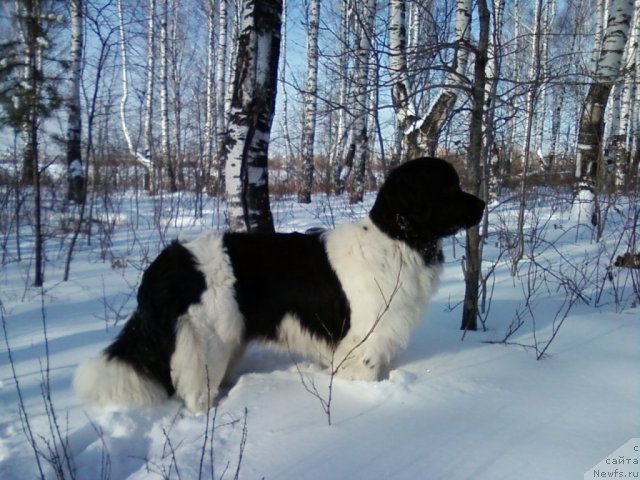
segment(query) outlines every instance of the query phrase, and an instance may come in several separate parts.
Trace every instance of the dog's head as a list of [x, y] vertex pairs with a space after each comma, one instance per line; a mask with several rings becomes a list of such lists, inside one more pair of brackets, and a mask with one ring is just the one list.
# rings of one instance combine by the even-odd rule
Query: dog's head
[[482, 218], [485, 202], [478, 198], [461, 190], [458, 176], [454, 168], [445, 161], [437, 158], [423, 157], [403, 164], [391, 171], [381, 188], [369, 216], [375, 225], [392, 238], [407, 242], [410, 246], [420, 249], [436, 240], [453, 234], [462, 229], [468, 228], [478, 223]]

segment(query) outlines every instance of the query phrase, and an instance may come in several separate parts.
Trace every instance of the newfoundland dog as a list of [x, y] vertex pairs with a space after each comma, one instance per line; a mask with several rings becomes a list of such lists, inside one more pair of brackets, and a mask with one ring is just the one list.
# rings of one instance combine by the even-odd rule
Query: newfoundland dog
[[422, 158], [405, 163], [391, 171], [381, 188], [367, 218], [330, 230], [305, 234], [205, 233], [190, 241], [176, 241], [166, 247], [144, 273], [137, 295], [137, 308], [114, 341], [99, 357], [81, 364], [74, 375], [74, 387], [79, 397], [89, 404], [100, 406], [149, 406], [177, 393], [191, 412], [200, 413], [211, 407], [226, 373], [249, 341], [258, 340], [305, 356], [334, 369], [339, 377], [360, 380], [377, 380], [384, 374], [395, 354], [407, 344], [411, 330], [420, 319], [429, 297], [434, 293], [443, 259], [439, 240], [480, 222], [485, 202], [461, 190], [457, 173], [449, 163], [435, 158]]

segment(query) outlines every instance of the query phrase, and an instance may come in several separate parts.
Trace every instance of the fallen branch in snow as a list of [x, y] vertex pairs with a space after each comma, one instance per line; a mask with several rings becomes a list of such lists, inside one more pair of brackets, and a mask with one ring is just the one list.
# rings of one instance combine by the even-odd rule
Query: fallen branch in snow
[[624, 254], [617, 257], [614, 262], [614, 266], [619, 268], [640, 269], [640, 253], [628, 252]]

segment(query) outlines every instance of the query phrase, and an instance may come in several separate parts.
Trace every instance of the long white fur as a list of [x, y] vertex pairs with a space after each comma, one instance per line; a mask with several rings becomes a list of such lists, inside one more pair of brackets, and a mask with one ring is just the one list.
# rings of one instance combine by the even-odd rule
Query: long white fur
[[179, 321], [176, 333], [176, 347], [171, 359], [171, 377], [177, 393], [184, 400], [187, 407], [192, 413], [202, 413], [211, 407], [217, 395], [218, 388], [226, 373], [231, 361], [242, 348], [242, 340], [244, 325], [234, 294], [235, 279], [229, 257], [224, 250], [221, 235], [213, 232], [208, 232], [185, 244], [195, 257], [200, 269], [205, 276], [207, 287], [202, 296], [200, 303], [191, 305], [186, 313]]
[[115, 359], [107, 360], [106, 355], [101, 356], [85, 361], [76, 369], [73, 380], [73, 386], [77, 396], [87, 404], [104, 408], [124, 406], [144, 407], [157, 404], [167, 399], [167, 394], [163, 387], [149, 379], [138, 374], [130, 365]]
[[406, 347], [412, 330], [420, 320], [429, 298], [435, 290], [441, 269], [439, 265], [426, 265], [419, 253], [411, 249], [403, 242], [392, 239], [380, 231], [369, 218], [356, 223], [344, 225], [326, 235], [326, 242], [329, 259], [349, 300], [351, 310], [350, 329], [335, 351], [333, 365], [342, 367], [336, 373], [346, 378], [362, 380], [377, 380], [400, 349]]

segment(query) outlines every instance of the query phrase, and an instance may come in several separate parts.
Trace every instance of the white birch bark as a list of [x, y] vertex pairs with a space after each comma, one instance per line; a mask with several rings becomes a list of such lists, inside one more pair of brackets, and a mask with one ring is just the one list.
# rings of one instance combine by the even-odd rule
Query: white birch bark
[[633, 0], [612, 0], [600, 51], [593, 76], [594, 80], [586, 97], [581, 115], [578, 139], [578, 148], [576, 161], [577, 193], [574, 200], [571, 218], [574, 223], [589, 221], [593, 225], [599, 225], [599, 213], [596, 207], [595, 189], [604, 127], [604, 114], [612, 86], [619, 77], [624, 49], [629, 32], [634, 3]]
[[407, 49], [406, 0], [389, 0], [389, 62], [390, 78], [392, 86], [392, 98], [396, 119], [397, 128], [405, 135], [410, 126], [412, 127], [417, 120], [415, 112], [412, 107], [410, 95], [411, 89], [408, 76]]
[[436, 153], [439, 135], [445, 122], [449, 118], [454, 107], [459, 93], [466, 82], [465, 77], [468, 61], [470, 39], [471, 17], [471, 0], [456, 0], [454, 34], [455, 49], [451, 69], [445, 80], [446, 88], [435, 101], [428, 112], [422, 125], [419, 146], [421, 151], [432, 155]]
[[280, 43], [282, 4], [280, 0], [243, 0], [242, 5], [239, 41], [227, 140], [228, 155], [225, 170], [225, 182], [227, 206], [227, 219], [230, 229], [237, 231], [259, 231], [270, 232], [274, 230], [268, 195], [268, 148], [274, 111]]
[[611, 151], [610, 160], [614, 163], [610, 166], [614, 169], [614, 181], [615, 187], [619, 192], [625, 187], [630, 165], [630, 143], [629, 135], [633, 128], [632, 119], [637, 106], [632, 100], [637, 89], [636, 82], [636, 68], [640, 22], [640, 0], [635, 0], [632, 27], [629, 40], [626, 45], [623, 58], [623, 75], [622, 90], [620, 94], [620, 109], [610, 108], [618, 118], [617, 126], [611, 125]]
[[83, 44], [83, 0], [69, 0], [71, 23], [71, 43], [69, 55], [70, 70], [69, 79], [68, 119], [67, 140], [68, 194], [68, 199], [77, 203], [83, 202], [85, 182], [81, 151], [81, 136], [82, 132], [80, 87], [81, 83], [82, 54]]
[[171, 5], [172, 14], [171, 17], [169, 41], [168, 47], [170, 71], [170, 80], [169, 84], [171, 88], [172, 96], [170, 104], [173, 108], [171, 125], [170, 142], [172, 145], [171, 157], [173, 161], [173, 168], [175, 173], [176, 183], [179, 188], [184, 188], [185, 182], [183, 163], [184, 154], [183, 145], [183, 136], [182, 115], [183, 111], [182, 94], [182, 88], [183, 79], [181, 70], [183, 57], [181, 47], [179, 43], [179, 31], [182, 24], [181, 11], [180, 7], [183, 3], [174, 0]]
[[[389, 0], [389, 66], [391, 74], [392, 98], [398, 128], [403, 132], [407, 158], [412, 158], [435, 153], [438, 137], [443, 125], [448, 118], [455, 104], [459, 89], [463, 85], [468, 61], [468, 50], [470, 34], [471, 0], [456, 0], [454, 35], [456, 44], [450, 72], [445, 79], [446, 88], [435, 101], [425, 116], [420, 118], [412, 107], [412, 94], [408, 79], [406, 23], [406, 0]], [[412, 15], [411, 22], [412, 39], [417, 37], [416, 29], [418, 20], [416, 15]]]
[[[296, 164], [295, 160], [297, 156], [292, 143], [292, 137], [289, 127], [289, 93], [287, 87], [287, 70], [288, 60], [287, 56], [288, 44], [288, 39], [287, 28], [284, 28], [281, 36], [281, 43], [280, 62], [279, 79], [281, 90], [281, 100], [282, 112], [280, 116], [280, 123], [282, 127], [285, 146], [285, 161], [284, 166], [286, 178], [295, 178], [296, 173]], [[283, 13], [282, 17], [283, 25], [286, 25], [288, 16], [287, 10], [289, 2], [287, 0], [283, 0]]]
[[216, 191], [220, 191], [221, 183], [223, 179], [224, 163], [224, 144], [227, 132], [226, 117], [226, 97], [227, 59], [228, 13], [228, 7], [227, 0], [218, 0], [218, 36], [217, 40], [218, 46], [215, 72], [216, 112], [216, 118], [215, 122], [216, 136], [217, 168]]
[[541, 14], [539, 41], [539, 68], [541, 72], [540, 81], [540, 89], [538, 106], [534, 114], [535, 118], [533, 149], [535, 151], [544, 172], [549, 172], [550, 165], [544, 153], [545, 139], [544, 135], [545, 130], [544, 126], [547, 115], [548, 98], [550, 90], [548, 83], [551, 71], [549, 63], [549, 43], [551, 36], [551, 28], [555, 18], [556, 10], [556, 0], [549, 0], [543, 2]]
[[334, 131], [333, 138], [336, 139], [332, 144], [330, 151], [330, 161], [332, 182], [335, 189], [335, 193], [341, 194], [344, 186], [343, 177], [343, 170], [346, 164], [346, 156], [347, 148], [351, 143], [350, 135], [351, 129], [347, 128], [347, 101], [350, 91], [350, 78], [348, 69], [349, 65], [349, 49], [351, 33], [351, 25], [350, 16], [352, 12], [351, 7], [350, 0], [345, 0], [341, 2], [340, 19], [340, 49], [337, 76], [338, 87], [337, 104], [339, 107], [337, 114], [337, 123]]
[[602, 38], [607, 21], [607, 0], [595, 0], [594, 25], [594, 36], [593, 43], [594, 47], [592, 52], [591, 59], [590, 71], [595, 73], [600, 54], [600, 46], [602, 43]]
[[159, 49], [160, 71], [160, 118], [161, 140], [161, 156], [167, 170], [170, 191], [174, 192], [177, 191], [177, 185], [175, 173], [171, 156], [171, 145], [169, 125], [169, 37], [169, 0], [162, 0], [162, 11], [160, 15]]
[[[205, 122], [203, 136], [203, 142], [204, 146], [202, 166], [204, 168], [203, 175], [209, 180], [212, 169], [213, 159], [214, 144], [216, 137], [216, 91], [214, 83], [215, 48], [216, 46], [216, 6], [214, 0], [208, 0], [205, 5], [207, 16], [207, 48], [205, 74]], [[216, 191], [215, 186], [217, 182], [213, 179], [211, 191]]]
[[146, 70], [145, 91], [142, 132], [143, 150], [142, 154], [145, 158], [148, 165], [146, 180], [146, 186], [148, 191], [153, 191], [155, 180], [153, 173], [153, 158], [152, 154], [153, 140], [153, 128], [152, 130], [154, 88], [155, 80], [155, 26], [156, 8], [157, 0], [148, 0], [148, 6], [147, 29], [147, 47]]
[[543, 80], [543, 36], [544, 32], [543, 25], [545, 0], [537, 0], [535, 5], [533, 41], [531, 52], [531, 59], [529, 76], [530, 84], [527, 96], [525, 115], [525, 138], [522, 155], [522, 172], [519, 182], [519, 205], [516, 231], [517, 241], [512, 256], [512, 276], [516, 277], [518, 266], [524, 255], [525, 243], [525, 234], [524, 230], [526, 209], [527, 205], [526, 198], [526, 192], [531, 164], [531, 156], [534, 120], [539, 95]]
[[364, 192], [366, 168], [370, 155], [369, 147], [368, 116], [369, 67], [372, 53], [372, 46], [371, 41], [373, 37], [376, 6], [376, 0], [368, 0], [359, 4], [361, 23], [356, 54], [355, 79], [357, 92], [355, 100], [353, 129], [354, 133], [353, 143], [355, 152], [351, 180], [350, 203], [361, 202], [364, 196]]
[[[488, 107], [485, 113], [484, 123], [485, 141], [484, 147], [485, 153], [484, 157], [487, 163], [484, 169], [484, 175], [486, 179], [487, 191], [486, 197], [489, 204], [498, 199], [499, 191], [499, 163], [498, 150], [495, 146], [494, 139], [495, 132], [494, 123], [497, 105], [497, 91], [502, 68], [502, 40], [504, 21], [504, 0], [493, 0], [493, 27], [489, 47], [489, 55], [490, 59], [487, 64], [487, 78], [486, 95]], [[489, 224], [485, 224], [483, 229], [485, 234]], [[485, 223], [489, 217], [485, 216]]]
[[119, 104], [120, 123], [127, 147], [131, 156], [145, 168], [150, 171], [151, 165], [143, 153], [139, 152], [133, 142], [127, 122], [127, 108], [129, 89], [128, 69], [127, 40], [122, 3], [122, 0], [117, 0], [116, 5], [117, 9], [119, 40], [119, 45], [121, 65], [121, 87], [122, 91]]
[[307, 71], [306, 84], [304, 96], [303, 127], [301, 153], [301, 172], [299, 180], [298, 201], [302, 203], [310, 203], [313, 183], [314, 169], [314, 146], [316, 125], [317, 99], [318, 55], [318, 40], [320, 0], [309, 0], [307, 12]]
[[[640, 157], [640, 123], [639, 119], [640, 111], [640, 88], [636, 85], [634, 100], [634, 104], [637, 110], [632, 117], [632, 127], [630, 127], [630, 133], [632, 136], [632, 144], [630, 148], [631, 152], [629, 166], [629, 175], [631, 176], [635, 173], [636, 177], [640, 176], [640, 169], [638, 164]], [[639, 33], [635, 47], [635, 74], [636, 82], [640, 77], [640, 44], [640, 12], [639, 0], [636, 0], [634, 11], [634, 28], [639, 29]]]

